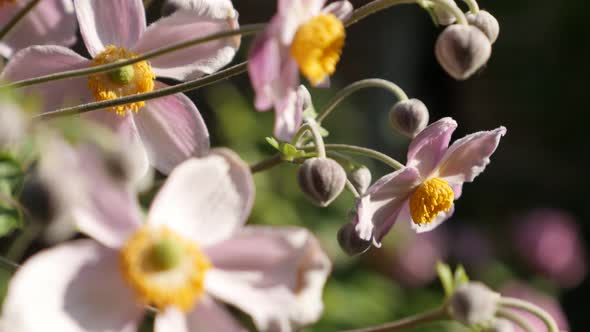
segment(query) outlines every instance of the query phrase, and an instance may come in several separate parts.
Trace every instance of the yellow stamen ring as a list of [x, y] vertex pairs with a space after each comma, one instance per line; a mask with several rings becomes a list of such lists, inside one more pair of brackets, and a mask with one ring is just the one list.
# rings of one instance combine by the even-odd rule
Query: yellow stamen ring
[[[154, 87], [155, 74], [152, 71], [151, 67], [147, 61], [141, 61], [132, 65], [121, 67], [110, 72], [91, 75], [88, 78], [88, 86], [96, 101], [101, 101], [115, 99], [120, 97], [144, 93], [153, 91]], [[92, 61], [92, 66], [96, 66], [134, 58], [140, 55], [109, 44], [106, 49], [95, 57]], [[138, 112], [146, 103], [142, 101], [113, 107], [106, 109], [112, 111], [119, 115], [125, 116], [128, 110]]]
[[204, 277], [211, 264], [207, 258], [193, 242], [183, 238], [167, 228], [157, 228], [145, 226], [136, 232], [127, 242], [120, 252], [120, 268], [124, 278], [135, 291], [141, 301], [148, 305], [152, 305], [159, 309], [173, 306], [186, 312], [190, 310], [204, 292]]
[[433, 178], [426, 181], [419, 186], [410, 197], [409, 203], [410, 209], [410, 213], [414, 223], [420, 225], [425, 225], [431, 223], [440, 212], [448, 212], [452, 206], [454, 198], [454, 193], [452, 189], [446, 181], [439, 178]]
[[345, 35], [345, 29], [343, 23], [335, 16], [331, 14], [321, 14], [310, 19], [307, 23], [302, 25], [297, 31], [291, 46], [291, 54], [298, 64], [301, 71], [312, 84], [316, 85], [320, 83], [328, 76], [334, 73], [344, 45]]

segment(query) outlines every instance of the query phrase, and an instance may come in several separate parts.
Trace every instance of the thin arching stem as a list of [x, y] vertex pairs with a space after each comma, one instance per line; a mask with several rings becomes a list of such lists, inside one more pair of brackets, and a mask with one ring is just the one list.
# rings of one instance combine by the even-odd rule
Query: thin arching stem
[[[378, 160], [382, 162], [396, 170], [400, 169], [404, 167], [404, 165], [392, 158], [378, 151], [363, 147], [353, 145], [343, 144], [325, 144], [325, 149], [328, 151], [337, 151], [355, 154], [364, 156]], [[304, 147], [303, 150], [310, 151], [315, 150], [315, 147]]]
[[553, 318], [545, 311], [539, 307], [529, 302], [514, 298], [506, 297], [502, 297], [499, 302], [500, 306], [520, 309], [526, 311], [536, 316], [544, 322], [548, 329], [548, 332], [559, 332], [558, 326]]
[[537, 332], [529, 323], [519, 316], [507, 310], [501, 309], [496, 312], [496, 316], [502, 318], [504, 318], [512, 322], [517, 325], [525, 332]]
[[0, 40], [2, 40], [20, 21], [23, 18], [41, 1], [39, 0], [31, 0], [28, 4], [19, 11], [0, 31]]
[[341, 332], [388, 332], [397, 331], [410, 328], [419, 326], [425, 324], [443, 320], [449, 319], [447, 308], [443, 306], [428, 312], [409, 317], [396, 321], [377, 326], [363, 328], [343, 331]]

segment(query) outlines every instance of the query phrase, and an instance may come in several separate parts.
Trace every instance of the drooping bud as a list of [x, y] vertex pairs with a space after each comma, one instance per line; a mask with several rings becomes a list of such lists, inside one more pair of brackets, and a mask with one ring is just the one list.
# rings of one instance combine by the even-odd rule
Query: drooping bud
[[456, 24], [448, 27], [441, 33], [437, 40], [435, 47], [435, 53], [438, 61], [448, 74], [458, 80], [464, 80], [468, 78], [483, 66], [488, 60], [491, 54], [491, 43], [487, 36], [479, 29], [473, 26]]
[[456, 289], [450, 300], [450, 307], [452, 316], [455, 320], [464, 324], [469, 327], [492, 321], [494, 319], [500, 297], [500, 294], [494, 292], [482, 283], [476, 282], [469, 282]]
[[411, 99], [407, 100], [404, 100], [397, 103], [393, 106], [389, 114], [390, 125], [399, 132], [411, 138], [415, 137], [420, 132], [428, 125], [429, 117], [429, 113], [427, 107], [419, 99]]
[[337, 234], [337, 239], [340, 246], [343, 251], [350, 256], [358, 255], [367, 251], [371, 246], [371, 241], [367, 241], [359, 238], [358, 233], [354, 230], [355, 226], [351, 223], [347, 223], [340, 228]]
[[501, 318], [497, 318], [492, 321], [489, 326], [488, 326], [481, 331], [483, 332], [514, 332], [514, 327], [512, 323], [509, 320]]
[[125, 85], [133, 81], [135, 75], [135, 71], [133, 65], [125, 65], [127, 66], [120, 67], [112, 70], [108, 72], [109, 79], [114, 82], [120, 84]]
[[322, 158], [311, 158], [306, 160], [300, 168], [298, 174], [298, 181], [301, 189], [311, 202], [322, 207], [329, 205], [342, 191], [345, 185], [346, 179], [346, 174], [341, 165], [332, 159]]
[[359, 167], [355, 168], [348, 173], [348, 178], [355, 188], [361, 195], [365, 193], [371, 183], [372, 177], [370, 170], [364, 165]]
[[[446, 7], [437, 3], [433, 3], [433, 9], [434, 17], [437, 24], [445, 26], [452, 24], [457, 20], [453, 13], [449, 11]], [[456, 1], [450, 0], [443, 0], [451, 6], [458, 7], [455, 2]]]
[[499, 24], [496, 18], [488, 12], [484, 10], [480, 10], [477, 14], [469, 13], [466, 14], [466, 17], [470, 25], [474, 26], [481, 30], [488, 38], [492, 44], [496, 41], [499, 34]]

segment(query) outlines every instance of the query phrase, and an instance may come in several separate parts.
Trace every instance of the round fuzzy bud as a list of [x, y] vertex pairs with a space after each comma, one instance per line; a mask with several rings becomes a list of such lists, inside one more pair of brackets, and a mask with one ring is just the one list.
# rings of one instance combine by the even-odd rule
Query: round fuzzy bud
[[304, 194], [315, 204], [324, 207], [330, 204], [342, 191], [345, 185], [346, 177], [346, 173], [339, 163], [331, 159], [323, 158], [311, 158], [306, 160], [300, 168], [298, 174], [298, 179], [299, 185]]
[[436, 42], [435, 49], [435, 53], [438, 61], [449, 75], [458, 80], [465, 80], [482, 67], [488, 60], [491, 54], [491, 44], [487, 36], [481, 30], [476, 27], [468, 25], [460, 25], [456, 24], [448, 27], [441, 33]]
[[482, 283], [476, 282], [470, 282], [457, 288], [450, 301], [451, 314], [454, 319], [470, 327], [493, 320], [494, 319], [500, 297], [500, 294], [494, 292]]
[[361, 195], [365, 193], [371, 183], [372, 177], [370, 170], [364, 165], [354, 169], [348, 173], [348, 178], [355, 188]]
[[343, 251], [350, 256], [352, 256], [366, 252], [371, 246], [371, 241], [367, 241], [359, 238], [354, 225], [350, 223], [347, 223], [340, 228], [337, 234], [337, 239], [340, 246]]
[[409, 137], [413, 138], [428, 125], [429, 117], [429, 113], [427, 108], [424, 103], [417, 99], [411, 99], [407, 100], [404, 100], [397, 103], [393, 106], [389, 114], [390, 125], [399, 132]]
[[492, 44], [496, 41], [499, 34], [499, 24], [496, 18], [488, 12], [484, 10], [480, 10], [477, 14], [467, 13], [466, 17], [470, 25], [474, 26], [481, 30], [488, 38]]
[[[445, 26], [452, 24], [456, 21], [456, 17], [446, 7], [436, 3], [434, 3], [433, 6], [434, 17], [437, 24]], [[444, 0], [452, 6], [458, 7], [453, 0]]]
[[514, 332], [514, 327], [512, 323], [509, 320], [501, 318], [497, 318], [499, 319], [494, 319], [490, 324], [489, 326], [482, 330], [482, 332]]

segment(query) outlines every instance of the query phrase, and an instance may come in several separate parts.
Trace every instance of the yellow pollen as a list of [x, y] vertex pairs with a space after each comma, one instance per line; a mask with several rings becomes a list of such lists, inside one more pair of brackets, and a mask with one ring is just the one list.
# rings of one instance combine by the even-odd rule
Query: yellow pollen
[[[132, 65], [123, 67], [112, 72], [108, 72], [95, 74], [88, 77], [88, 87], [93, 94], [96, 101], [102, 101], [114, 99], [121, 97], [149, 92], [153, 91], [155, 75], [152, 71], [151, 67], [147, 61], [141, 61]], [[96, 66], [134, 58], [140, 55], [109, 44], [106, 49], [95, 57], [92, 61], [92, 66]], [[132, 103], [113, 107], [106, 109], [109, 111], [114, 112], [118, 115], [125, 116], [128, 110], [138, 112], [145, 104], [144, 100]]]
[[446, 181], [439, 178], [433, 178], [426, 181], [419, 186], [411, 196], [409, 201], [410, 213], [415, 224], [423, 225], [431, 223], [440, 212], [448, 212], [452, 206], [454, 198], [454, 193], [452, 189]]
[[298, 64], [301, 71], [312, 84], [316, 85], [320, 83], [328, 76], [334, 73], [344, 45], [345, 35], [345, 29], [343, 23], [335, 16], [331, 14], [322, 14], [312, 18], [305, 24], [300, 27], [296, 33], [291, 48], [291, 54]]
[[[151, 305], [159, 309], [163, 309], [170, 306], [174, 306], [179, 309], [188, 312], [195, 304], [204, 291], [204, 277], [211, 265], [208, 259], [194, 243], [181, 237], [166, 227], [158, 228], [145, 226], [136, 232], [127, 242], [120, 252], [120, 268], [124, 278], [135, 291], [140, 300], [147, 305]], [[161, 257], [154, 256], [154, 250], [162, 243], [174, 244], [176, 251], [173, 264], [162, 264]]]

